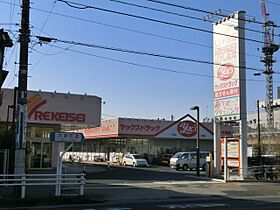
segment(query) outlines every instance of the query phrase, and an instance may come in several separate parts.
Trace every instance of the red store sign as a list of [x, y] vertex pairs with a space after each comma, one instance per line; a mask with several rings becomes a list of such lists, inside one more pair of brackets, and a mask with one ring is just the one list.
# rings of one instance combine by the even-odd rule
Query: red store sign
[[177, 130], [179, 134], [186, 137], [190, 137], [195, 136], [197, 132], [197, 128], [196, 123], [195, 123], [191, 121], [183, 121], [179, 123], [177, 127]]

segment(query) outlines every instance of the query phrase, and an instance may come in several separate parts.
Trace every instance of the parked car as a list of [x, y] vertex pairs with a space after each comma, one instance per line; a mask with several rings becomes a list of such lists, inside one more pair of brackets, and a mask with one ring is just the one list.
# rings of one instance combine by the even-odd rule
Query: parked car
[[168, 165], [169, 167], [170, 161], [170, 160], [173, 156], [173, 154], [162, 154], [159, 160], [159, 165]]
[[[197, 155], [195, 151], [193, 152], [177, 152], [170, 160], [170, 167], [178, 170], [181, 169], [186, 170], [190, 169], [191, 170], [196, 168]], [[202, 168], [202, 170], [206, 170], [206, 156], [208, 156], [209, 152], [205, 151], [200, 151], [200, 168]]]
[[137, 166], [144, 166], [148, 167], [148, 163], [146, 159], [140, 155], [138, 154], [127, 154], [123, 157], [122, 164], [124, 166], [130, 165], [134, 167]]

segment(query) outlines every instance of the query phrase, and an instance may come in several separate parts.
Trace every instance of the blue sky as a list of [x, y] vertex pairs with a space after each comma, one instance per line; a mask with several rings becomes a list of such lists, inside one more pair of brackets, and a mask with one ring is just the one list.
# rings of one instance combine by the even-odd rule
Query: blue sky
[[[103, 118], [113, 117], [158, 118], [170, 119], [170, 115], [174, 115], [176, 119], [187, 113], [196, 114], [189, 110], [191, 106], [198, 105], [201, 109], [201, 118], [213, 116], [213, 66], [206, 64], [178, 61], [146, 56], [134, 55], [93, 48], [89, 48], [60, 43], [44, 44], [40, 47], [34, 35], [49, 36], [62, 40], [68, 40], [92, 44], [143, 51], [208, 61], [213, 60], [212, 34], [150, 22], [129, 17], [90, 9], [80, 10], [72, 8], [61, 2], [50, 0], [32, 0], [30, 19], [32, 37], [30, 47], [28, 88], [34, 90], [54, 91], [96, 95], [102, 98], [105, 103], [102, 108]], [[212, 30], [212, 23], [201, 21], [119, 4], [106, 0], [72, 0], [72, 1], [97, 7], [104, 8], [208, 30]], [[219, 9], [225, 14], [240, 10], [245, 10], [248, 18], [255, 17], [257, 21], [262, 21], [260, 5], [260, 0], [237, 0], [233, 1], [223, 0], [168, 0], [168, 2], [175, 3], [212, 12]], [[16, 42], [19, 27], [11, 25], [0, 25], [0, 28], [8, 30], [15, 41], [14, 48], [6, 50], [5, 67], [10, 73], [3, 86], [13, 88], [17, 83], [18, 60], [19, 46]], [[247, 82], [247, 112], [255, 111], [256, 100], [265, 100], [265, 76], [253, 77], [253, 71], [247, 70], [247, 78], [253, 80]], [[18, 0], [0, 0], [0, 23], [20, 23], [20, 8]], [[247, 67], [263, 69], [263, 65], [260, 61], [261, 53], [261, 44], [246, 41]], [[199, 18], [203, 18], [208, 13], [201, 13], [152, 3], [145, 0], [122, 0], [128, 2], [148, 6]], [[266, 1], [267, 10], [270, 14], [270, 19], [280, 26], [278, 14], [280, 5], [276, 0]], [[163, 71], [158, 69], [146, 68], [135, 65], [130, 65], [126, 62], [183, 72], [183, 74]], [[246, 37], [262, 41], [262, 34], [246, 31]], [[254, 23], [247, 23], [246, 28], [262, 31], [262, 25]], [[274, 74], [274, 98], [280, 82], [279, 74]], [[280, 72], [279, 65], [277, 62], [274, 67], [274, 72]], [[169, 37], [178, 41], [158, 37], [157, 36]], [[275, 29], [275, 34], [279, 35], [279, 27]], [[277, 61], [280, 52], [276, 52], [275, 57]], [[274, 39], [279, 44], [279, 36]], [[120, 60], [125, 62], [118, 62], [112, 60]]]

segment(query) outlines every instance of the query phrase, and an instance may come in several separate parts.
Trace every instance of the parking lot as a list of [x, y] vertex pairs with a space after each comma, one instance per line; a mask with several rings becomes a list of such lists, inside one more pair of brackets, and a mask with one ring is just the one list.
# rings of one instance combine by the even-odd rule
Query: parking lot
[[[197, 180], [196, 176], [196, 171], [187, 170], [189, 171], [177, 170], [173, 169], [167, 166], [163, 166], [151, 165], [148, 167], [143, 167], [121, 166], [114, 164], [109, 165], [105, 162], [101, 163], [96, 163], [92, 164], [86, 163], [73, 163], [75, 164], [68, 163], [64, 163], [64, 172], [69, 173], [79, 173], [85, 171], [87, 175], [86, 174], [86, 179], [96, 182], [101, 182], [102, 180], [107, 183], [113, 182], [111, 183], [118, 182], [144, 182], [167, 181], [178, 181], [193, 180]], [[200, 170], [201, 177], [205, 177], [205, 172]]]

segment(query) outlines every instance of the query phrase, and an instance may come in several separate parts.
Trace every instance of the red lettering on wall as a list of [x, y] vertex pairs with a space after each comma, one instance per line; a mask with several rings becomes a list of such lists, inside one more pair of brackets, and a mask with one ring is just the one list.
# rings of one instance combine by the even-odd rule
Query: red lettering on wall
[[60, 113], [56, 112], [52, 112], [51, 115], [51, 121], [59, 121], [58, 114]]
[[69, 113], [68, 117], [68, 121], [71, 122], [75, 121], [75, 117], [76, 117], [75, 113]]
[[36, 110], [34, 119], [36, 120], [43, 121], [56, 121], [76, 122], [85, 122], [85, 114], [80, 114], [82, 113], [77, 114], [75, 113], [57, 112], [50, 112], [46, 111], [46, 112], [37, 111]]
[[85, 122], [85, 114], [77, 114], [76, 117], [76, 121], [79, 122]]
[[67, 113], [59, 113], [59, 117], [60, 121], [67, 121]]
[[43, 114], [43, 118], [46, 120], [50, 120], [50, 112], [44, 112]]
[[35, 119], [38, 120], [43, 120], [43, 112], [39, 111], [36, 111], [35, 114]]

